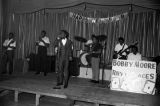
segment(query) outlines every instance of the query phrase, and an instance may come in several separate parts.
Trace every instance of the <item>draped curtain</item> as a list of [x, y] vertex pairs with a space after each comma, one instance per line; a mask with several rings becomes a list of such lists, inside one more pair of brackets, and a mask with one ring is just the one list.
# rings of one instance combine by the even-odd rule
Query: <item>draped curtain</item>
[[[6, 7], [5, 9], [6, 3], [7, 2], [0, 0], [0, 53], [1, 54], [2, 53], [2, 49], [3, 37], [3, 33], [4, 27], [5, 21], [4, 23], [5, 19], [4, 17], [6, 16], [5, 11], [6, 13]], [[0, 56], [1, 59], [1, 55], [0, 55]]]
[[139, 46], [138, 44], [141, 53], [143, 56], [152, 57], [160, 55], [160, 14], [157, 12], [145, 12], [141, 13], [135, 13], [131, 14], [130, 19], [131, 17], [130, 21], [131, 19], [131, 25], [132, 37], [130, 37], [130, 39], [135, 40], [137, 40], [139, 42]]
[[2, 42], [2, 36], [3, 24], [3, 14], [2, 1], [0, 1], [0, 52], [1, 54]]
[[[103, 35], [107, 36], [106, 43], [106, 57], [105, 59], [107, 64], [111, 62], [114, 49], [115, 45], [117, 42], [117, 38], [121, 36], [125, 38], [125, 42], [129, 45], [137, 41], [138, 43], [139, 52], [144, 56], [151, 57], [159, 55], [160, 51], [160, 18], [159, 14], [155, 11], [134, 12], [128, 11], [128, 18], [122, 18], [118, 21], [109, 22], [105, 23], [88, 23], [84, 21], [76, 20], [68, 16], [69, 12], [74, 12], [78, 14], [86, 17], [103, 18], [110, 17], [124, 13], [127, 11], [110, 12], [97, 9], [92, 10], [92, 9], [86, 11], [81, 9], [80, 10], [66, 9], [60, 9], [55, 11], [54, 9], [43, 9], [36, 12], [31, 13], [17, 14], [11, 14], [9, 20], [10, 27], [7, 31], [14, 31], [16, 34], [17, 45], [16, 52], [16, 58], [23, 58], [27, 57], [31, 53], [37, 53], [37, 48], [34, 43], [37, 41], [40, 34], [41, 30], [46, 30], [47, 35], [50, 39], [51, 44], [48, 50], [48, 55], [54, 55], [54, 42], [59, 33], [60, 29], [66, 29], [70, 34], [69, 38], [73, 41], [74, 47], [74, 55], [76, 55], [76, 51], [84, 48], [84, 43], [81, 43], [75, 40], [74, 37], [77, 36], [83, 37], [89, 40], [92, 34], [99, 35]], [[104, 42], [103, 45], [104, 47]]]

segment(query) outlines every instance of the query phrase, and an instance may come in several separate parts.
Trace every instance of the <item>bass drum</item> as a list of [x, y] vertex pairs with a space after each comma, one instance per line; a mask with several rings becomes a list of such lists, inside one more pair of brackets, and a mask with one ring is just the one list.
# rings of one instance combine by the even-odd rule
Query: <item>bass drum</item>
[[91, 58], [89, 54], [90, 53], [84, 52], [80, 55], [80, 61], [81, 65], [86, 66], [90, 65], [90, 60]]

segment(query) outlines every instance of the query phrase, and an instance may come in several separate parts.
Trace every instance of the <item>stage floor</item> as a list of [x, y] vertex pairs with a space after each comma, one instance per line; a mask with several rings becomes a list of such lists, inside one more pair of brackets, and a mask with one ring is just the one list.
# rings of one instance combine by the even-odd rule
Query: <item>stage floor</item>
[[[11, 75], [12, 76], [6, 75], [0, 75], [0, 88], [5, 88], [10, 90], [14, 90], [16, 89], [21, 91], [21, 90], [27, 93], [33, 93], [35, 92], [40, 93], [46, 95], [44, 94], [51, 96], [56, 96], [61, 98], [65, 98], [66, 97], [73, 100], [80, 101], [89, 102], [97, 104], [107, 104], [119, 106], [160, 106], [160, 96], [139, 94], [123, 92], [113, 91], [108, 88], [108, 86], [109, 82], [105, 82], [102, 84], [101, 82], [98, 84], [91, 83], [89, 79], [85, 79], [76, 77], [71, 77], [69, 81], [69, 85], [67, 89], [62, 89], [56, 90], [52, 88], [56, 85], [56, 78], [55, 73], [50, 73], [46, 76], [43, 76], [43, 74], [38, 75], [34, 75], [34, 73], [33, 72], [29, 72], [23, 75], [19, 74]], [[41, 106], [41, 101], [40, 104]], [[8, 105], [3, 105], [6, 106]]]

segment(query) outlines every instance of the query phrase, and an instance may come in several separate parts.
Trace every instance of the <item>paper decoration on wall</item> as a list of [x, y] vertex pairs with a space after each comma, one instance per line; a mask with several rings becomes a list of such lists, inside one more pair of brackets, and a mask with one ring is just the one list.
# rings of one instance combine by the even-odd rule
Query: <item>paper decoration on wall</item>
[[71, 12], [69, 12], [69, 17], [70, 17], [76, 20], [83, 21], [84, 21], [88, 23], [107, 23], [115, 21], [119, 21], [120, 19], [125, 18], [129, 15], [128, 14], [127, 12], [119, 15], [111, 16], [113, 17], [101, 18], [97, 18], [87, 17]]
[[112, 86], [111, 84], [112, 88], [117, 89], [115, 88], [119, 88], [120, 82], [119, 78], [112, 78], [112, 84], [111, 82]]
[[153, 92], [155, 83], [150, 81], [146, 81], [143, 91], [144, 92], [150, 94], [154, 93]]

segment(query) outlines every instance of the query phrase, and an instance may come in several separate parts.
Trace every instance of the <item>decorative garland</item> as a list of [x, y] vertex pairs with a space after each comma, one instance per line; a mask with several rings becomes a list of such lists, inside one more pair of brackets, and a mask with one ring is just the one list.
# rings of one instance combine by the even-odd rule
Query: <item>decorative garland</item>
[[119, 15], [111, 16], [113, 17], [101, 18], [95, 18], [87, 17], [71, 12], [69, 12], [69, 17], [70, 17], [76, 20], [83, 21], [90, 23], [107, 23], [115, 21], [119, 21], [120, 19], [125, 18], [129, 15], [128, 14], [127, 12]]

